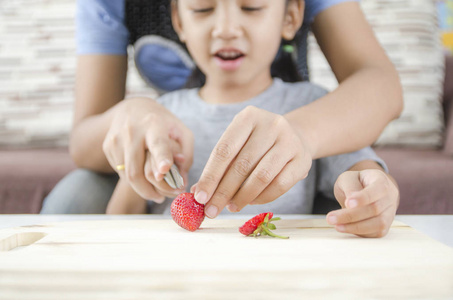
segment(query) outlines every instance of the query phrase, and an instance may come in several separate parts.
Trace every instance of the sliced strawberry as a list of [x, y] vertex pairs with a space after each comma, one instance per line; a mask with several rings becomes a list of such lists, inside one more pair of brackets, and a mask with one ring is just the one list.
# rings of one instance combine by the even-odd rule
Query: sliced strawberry
[[244, 225], [239, 228], [239, 232], [247, 236], [252, 236], [256, 237], [262, 235], [268, 235], [274, 237], [285, 239], [288, 239], [289, 237], [277, 235], [270, 231], [276, 229], [276, 226], [269, 222], [273, 221], [280, 220], [280, 218], [272, 218], [274, 213], [270, 212], [262, 213], [258, 215], [247, 221]]
[[262, 213], [254, 217], [246, 222], [243, 226], [239, 228], [239, 231], [243, 234], [248, 236], [249, 235], [253, 234], [264, 221], [265, 217], [267, 216], [271, 218], [272, 218], [273, 214], [274, 213], [269, 212], [267, 213]]
[[182, 193], [176, 197], [173, 201], [171, 205], [171, 214], [174, 221], [183, 228], [190, 231], [194, 231], [198, 229], [203, 221], [205, 216], [204, 211], [204, 204], [201, 204], [196, 201], [193, 193]]

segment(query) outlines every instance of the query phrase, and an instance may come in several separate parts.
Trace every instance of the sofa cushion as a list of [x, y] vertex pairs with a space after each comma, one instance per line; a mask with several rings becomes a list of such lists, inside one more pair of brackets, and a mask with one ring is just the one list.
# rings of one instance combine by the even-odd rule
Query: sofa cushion
[[39, 213], [43, 200], [61, 178], [75, 168], [75, 167], [66, 148], [52, 148], [50, 149], [38, 149], [16, 150], [12, 151], [0, 150], [0, 187], [0, 213], [18, 214], [21, 213]]
[[[437, 22], [437, 12], [434, 0], [362, 0], [361, 4], [364, 12], [380, 42], [396, 67], [402, 82], [404, 98], [404, 109], [401, 116], [386, 127], [376, 144], [381, 145], [397, 145], [427, 147], [435, 148], [442, 145], [444, 126], [442, 104], [444, 56], [441, 44], [440, 33]], [[338, 84], [325, 58], [311, 35], [309, 43], [309, 67], [311, 80], [330, 90], [335, 89]]]
[[[0, 85], [0, 148], [35, 147], [66, 146], [68, 142], [68, 134], [71, 128], [76, 65], [76, 55], [74, 18], [76, 11], [76, 0], [35, 0], [31, 1], [17, 0], [12, 1], [0, 1]], [[131, 58], [128, 77], [127, 90], [127, 95], [140, 95], [155, 96], [156, 94], [140, 77]]]
[[386, 161], [390, 173], [396, 180], [399, 186], [401, 199], [397, 214], [453, 214], [453, 196], [452, 192], [453, 164], [453, 158], [449, 156], [441, 151], [431, 150], [403, 149], [398, 148], [385, 147], [376, 149], [377, 154]]
[[[0, 1], [0, 33], [2, 37], [0, 51], [0, 147], [37, 146], [59, 146], [66, 145], [71, 124], [72, 107], [76, 60], [74, 33], [75, 0], [36, 0], [32, 1]], [[442, 109], [439, 101], [441, 93], [443, 59], [436, 21], [436, 12], [433, 0], [361, 0], [362, 6], [379, 39], [398, 69], [403, 83], [405, 108], [401, 118], [389, 125], [379, 140], [377, 144], [417, 145], [422, 146], [439, 146], [442, 142]], [[310, 40], [309, 61], [312, 81], [331, 89], [335, 89], [336, 81], [312, 36]], [[140, 78], [132, 60], [129, 65], [128, 84], [128, 94], [156, 95]]]

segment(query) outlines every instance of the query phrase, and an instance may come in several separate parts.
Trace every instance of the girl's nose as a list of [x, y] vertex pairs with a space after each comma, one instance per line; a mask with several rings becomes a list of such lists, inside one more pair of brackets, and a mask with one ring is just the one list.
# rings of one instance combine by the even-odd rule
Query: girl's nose
[[226, 5], [221, 9], [217, 10], [215, 26], [212, 33], [213, 37], [227, 40], [237, 38], [241, 33], [239, 21], [240, 16], [235, 12], [235, 8], [231, 7], [231, 5]]

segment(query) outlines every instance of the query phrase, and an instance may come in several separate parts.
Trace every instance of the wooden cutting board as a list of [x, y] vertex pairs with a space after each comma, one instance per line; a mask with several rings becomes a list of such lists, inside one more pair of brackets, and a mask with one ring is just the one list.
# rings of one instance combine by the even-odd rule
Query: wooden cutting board
[[171, 220], [117, 220], [66, 222], [29, 226], [0, 230], [0, 299], [241, 299], [259, 299], [277, 297], [281, 299], [412, 299], [453, 299], [453, 249], [430, 238], [402, 223], [395, 221], [387, 237], [379, 239], [366, 239], [338, 233], [322, 219], [284, 220], [276, 222], [278, 234], [291, 236], [289, 241], [265, 237], [255, 238], [242, 236], [237, 230], [244, 220], [207, 220], [202, 224], [202, 229], [192, 233], [180, 228]]

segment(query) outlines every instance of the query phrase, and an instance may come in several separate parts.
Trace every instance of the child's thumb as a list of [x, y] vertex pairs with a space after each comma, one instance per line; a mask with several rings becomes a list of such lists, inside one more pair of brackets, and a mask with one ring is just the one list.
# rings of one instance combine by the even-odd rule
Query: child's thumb
[[334, 186], [334, 193], [335, 197], [342, 207], [343, 208], [347, 207], [345, 206], [346, 200], [350, 199], [351, 194], [352, 194], [363, 189], [360, 179], [360, 172], [356, 171], [348, 171], [341, 174], [338, 178]]

